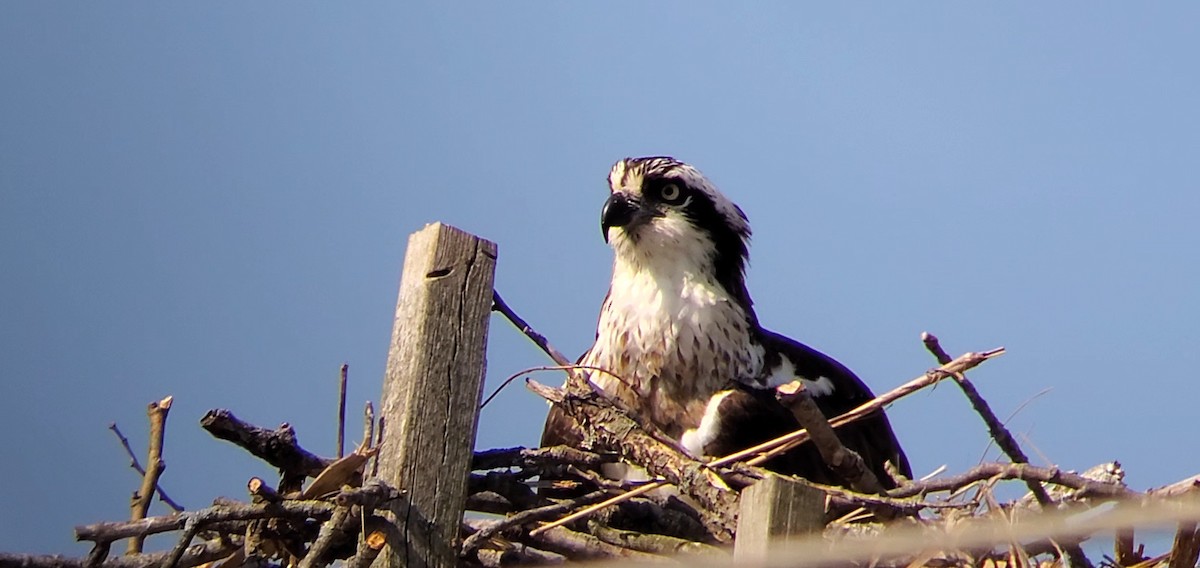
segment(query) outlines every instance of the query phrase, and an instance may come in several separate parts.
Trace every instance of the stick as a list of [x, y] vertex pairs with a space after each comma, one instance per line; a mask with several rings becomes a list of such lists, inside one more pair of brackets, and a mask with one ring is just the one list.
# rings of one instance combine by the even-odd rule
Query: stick
[[540, 348], [559, 366], [568, 366], [572, 365], [571, 361], [549, 343], [546, 338], [535, 330], [509, 307], [497, 291], [493, 290], [493, 310], [501, 313], [517, 328]]
[[661, 476], [701, 503], [701, 513], [708, 512], [704, 524], [718, 541], [728, 541], [732, 539], [736, 523], [733, 517], [737, 499], [719, 475], [699, 462], [682, 454], [678, 449], [660, 440], [646, 431], [634, 420], [606, 399], [594, 393], [572, 394], [563, 389], [546, 386], [528, 378], [526, 384], [529, 389], [562, 409], [578, 423], [586, 426], [588, 435], [603, 447], [618, 449], [633, 462], [646, 468], [650, 473]]
[[[160, 477], [165, 469], [165, 463], [162, 459], [166, 418], [172, 404], [173, 397], [168, 396], [159, 401], [150, 403], [147, 408], [147, 413], [150, 423], [150, 437], [146, 471], [140, 488], [131, 501], [131, 520], [136, 521], [145, 518]], [[127, 544], [127, 554], [139, 554], [142, 550], [144, 538], [134, 537]]]
[[345, 443], [346, 396], [347, 383], [348, 379], [348, 363], [343, 363], [340, 368], [339, 377], [338, 416], [337, 445], [337, 450], [336, 454], [339, 459], [344, 457]]
[[570, 530], [564, 527], [558, 527], [552, 530], [540, 533], [535, 537], [531, 534], [534, 540], [550, 549], [570, 554], [574, 557], [591, 558], [617, 558], [628, 561], [663, 563], [676, 563], [669, 558], [609, 544], [592, 535]]
[[[969, 352], [935, 370], [926, 373], [828, 422], [835, 428], [870, 415], [890, 403], [950, 376], [954, 372], [958, 372], [972, 368], [989, 359], [1000, 356], [1006, 351], [1001, 347], [980, 353]], [[808, 440], [808, 432], [803, 429], [709, 462], [704, 467], [711, 469], [727, 465], [757, 455], [748, 461], [747, 465], [756, 466]], [[559, 389], [554, 389], [528, 379], [527, 386], [554, 404], [563, 404], [566, 395]], [[648, 491], [667, 485], [669, 481], [655, 481], [643, 486], [639, 490]], [[564, 407], [570, 413], [586, 413], [581, 404]], [[610, 500], [612, 505], [631, 498], [619, 496]], [[656, 459], [642, 460], [634, 459], [635, 463], [659, 463]], [[623, 448], [638, 447], [623, 441], [615, 446]], [[720, 513], [729, 509], [705, 504]], [[707, 492], [703, 485], [693, 487], [693, 491]], [[729, 533], [713, 532], [719, 539], [722, 534], [733, 534], [729, 526]], [[605, 422], [601, 419], [590, 421], [594, 425]], [[600, 509], [594, 507], [591, 514]], [[711, 530], [715, 527], [706, 523]]]
[[529, 535], [533, 537], [578, 519], [584, 518], [607, 507], [626, 501], [647, 493], [666, 484], [660, 481], [648, 483], [637, 488], [587, 507], [556, 521], [549, 523], [530, 531]]
[[514, 467], [526, 468], [568, 464], [595, 466], [615, 461], [615, 456], [595, 453], [577, 449], [569, 446], [562, 445], [530, 449], [521, 447], [495, 449], [475, 452], [472, 464], [472, 470], [485, 470]]
[[[598, 490], [571, 500], [519, 512], [497, 522], [484, 527], [463, 541], [460, 555], [465, 556], [479, 548], [487, 539], [509, 528], [522, 525], [526, 523], [544, 519], [594, 502], [606, 496], [607, 490]], [[545, 530], [545, 526], [528, 533], [531, 537]]]
[[1028, 464], [1004, 463], [986, 463], [958, 475], [927, 480], [918, 480], [889, 491], [887, 495], [894, 498], [903, 498], [943, 491], [954, 491], [977, 482], [994, 478], [1003, 479], [1014, 479], [1030, 482], [1042, 482], [1051, 483], [1080, 491], [1079, 497], [1100, 497], [1109, 499], [1134, 497], [1139, 494], [1120, 485], [1094, 480], [1053, 467], [1039, 467]]
[[319, 457], [305, 450], [298, 445], [294, 429], [286, 423], [274, 430], [267, 430], [242, 421], [227, 410], [215, 409], [207, 412], [200, 422], [202, 427], [216, 438], [232, 442], [275, 467], [285, 474], [291, 474], [299, 476], [316, 477], [334, 460]]
[[[928, 372], [852, 410], [829, 421], [832, 426], [836, 428], [870, 415], [895, 401], [951, 376], [956, 372], [964, 371], [1005, 353], [1005, 349], [1001, 347], [980, 353], [968, 352], [934, 370]], [[758, 454], [758, 456], [746, 462], [749, 465], [758, 465], [808, 440], [809, 436], [806, 430], [798, 431], [730, 455], [709, 464], [712, 468], [724, 465]]]
[[[0, 552], [0, 566], [20, 568], [89, 568], [94, 566], [100, 568], [149, 568], [161, 566], [171, 552], [162, 552], [110, 557], [97, 564], [92, 564], [88, 558], [75, 558], [58, 555], [39, 555], [13, 554]], [[241, 537], [235, 536], [229, 539], [215, 540], [188, 547], [177, 564], [177, 568], [189, 568], [222, 559], [241, 547], [242, 541]]]
[[190, 518], [197, 518], [202, 526], [228, 521], [245, 521], [255, 519], [309, 517], [319, 519], [328, 518], [335, 506], [329, 502], [288, 500], [276, 503], [216, 505], [212, 507], [166, 516], [148, 517], [137, 521], [115, 522], [103, 522], [75, 527], [75, 537], [77, 541], [110, 542], [124, 538], [143, 537], [155, 534], [183, 529]]
[[801, 426], [809, 432], [811, 440], [817, 448], [822, 460], [849, 486], [860, 493], [883, 494], [884, 489], [879, 480], [867, 467], [861, 456], [844, 446], [825, 416], [801, 382], [797, 381], [793, 384], [799, 387], [780, 389], [785, 395], [784, 405], [789, 408]]
[[[130, 459], [130, 467], [144, 478], [146, 472], [138, 460], [133, 450], [127, 437], [124, 436], [115, 422], [109, 424], [109, 428], [117, 436], [127, 454]], [[181, 512], [185, 510], [183, 506], [179, 504], [168, 496], [162, 488], [160, 484], [156, 484], [156, 490], [161, 501], [176, 512]]]
[[371, 401], [366, 401], [364, 408], [363, 434], [362, 441], [370, 447], [373, 442], [375, 425], [375, 413], [373, 405]]
[[[1016, 441], [972, 383], [966, 377], [963, 369], [952, 373], [956, 382], [973, 407], [985, 422], [991, 436], [1014, 463], [1028, 464], [1029, 460]], [[1064, 547], [1072, 565], [1081, 568], [1093, 568], [1091, 563], [1076, 543], [1064, 543]], [[949, 357], [941, 346], [937, 337], [927, 332], [922, 332], [922, 341], [939, 362], [945, 365]], [[1040, 505], [1044, 507], [1052, 506], [1053, 501], [1039, 481], [1025, 480], [1028, 487]]]
[[1194, 568], [1200, 555], [1200, 533], [1195, 522], [1179, 523], [1172, 547], [1169, 568]]
[[186, 550], [200, 529], [200, 524], [197, 517], [191, 517], [185, 522], [184, 529], [175, 546], [161, 564], [161, 568], [176, 568]]

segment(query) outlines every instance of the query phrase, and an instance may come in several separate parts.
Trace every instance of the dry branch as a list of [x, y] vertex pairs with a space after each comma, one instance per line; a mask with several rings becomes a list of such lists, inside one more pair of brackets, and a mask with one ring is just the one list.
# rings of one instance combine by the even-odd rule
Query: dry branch
[[[146, 470], [140, 488], [131, 500], [131, 520], [136, 521], [145, 518], [158, 484], [159, 479], [166, 467], [162, 457], [166, 419], [172, 404], [173, 397], [169, 396], [148, 405], [147, 412], [150, 424], [149, 447]], [[129, 540], [127, 548], [127, 554], [139, 554], [142, 550], [144, 538], [139, 535]]]
[[601, 490], [592, 492], [578, 498], [563, 502], [532, 509], [528, 509], [515, 514], [482, 528], [463, 541], [461, 548], [461, 555], [468, 555], [477, 549], [485, 540], [510, 528], [549, 518], [588, 504], [594, 503], [607, 495], [607, 491]]
[[867, 467], [861, 456], [844, 446], [826, 417], [799, 380], [792, 384], [779, 388], [784, 402], [802, 427], [807, 430], [823, 461], [833, 472], [851, 488], [861, 493], [884, 494], [884, 489], [879, 480]]
[[322, 519], [331, 515], [335, 505], [322, 501], [297, 501], [293, 500], [276, 503], [246, 504], [225, 504], [168, 516], [150, 517], [136, 521], [114, 522], [103, 522], [75, 527], [75, 538], [80, 541], [107, 542], [138, 536], [144, 536], [183, 529], [189, 520], [195, 518], [202, 527], [215, 523], [230, 521], [243, 521], [268, 518], [301, 518], [308, 517]]
[[645, 431], [634, 421], [607, 401], [592, 393], [576, 394], [543, 385], [531, 379], [526, 384], [533, 391], [561, 408], [580, 424], [597, 447], [619, 449], [623, 456], [644, 467], [652, 474], [661, 476], [697, 501], [704, 510], [700, 511], [705, 525], [719, 542], [727, 542], [732, 538], [736, 524], [735, 516], [737, 497], [715, 472], [705, 467], [703, 463], [687, 457], [676, 449], [665, 444]]
[[[146, 471], [140, 463], [133, 450], [127, 437], [123, 435], [117, 424], [114, 422], [109, 424], [109, 428], [118, 438], [130, 460], [130, 467], [144, 478]], [[169, 497], [165, 492], [160, 484], [156, 484], [156, 490], [160, 500], [174, 511], [179, 512], [185, 510], [183, 506]]]
[[545, 336], [537, 332], [522, 318], [513, 311], [502, 298], [499, 293], [493, 290], [493, 310], [501, 313], [519, 330], [539, 347], [559, 366], [571, 366], [571, 361], [549, 343]]
[[[952, 373], [956, 383], [985, 423], [992, 437], [1013, 463], [1028, 464], [1029, 460], [1012, 435], [992, 410], [987, 402], [965, 375], [964, 370]], [[925, 331], [922, 335], [923, 342], [941, 365], [948, 363], [949, 356], [940, 345], [939, 338]], [[1078, 568], [1093, 568], [1091, 563], [1076, 543], [1062, 543], [1072, 565]], [[1033, 480], [1025, 480], [1028, 487], [1038, 503], [1044, 507], [1052, 505], [1053, 501], [1040, 482]]]
[[340, 366], [339, 375], [337, 434], [337, 450], [336, 454], [337, 458], [343, 458], [345, 449], [345, 432], [346, 410], [346, 393], [348, 377], [348, 364], [344, 363]]
[[1200, 555], [1200, 530], [1198, 530], [1196, 522], [1186, 522], [1180, 524], [1175, 535], [1170, 557], [1169, 568], [1194, 568]]
[[943, 491], [954, 491], [980, 481], [991, 479], [1011, 479], [1033, 482], [1051, 483], [1078, 491], [1076, 498], [1098, 497], [1111, 499], [1131, 497], [1138, 494], [1121, 485], [1108, 483], [1091, 479], [1053, 467], [1040, 467], [1027, 464], [1005, 463], [985, 463], [961, 474], [922, 481], [915, 481], [888, 492], [889, 497], [903, 498]]
[[[108, 558], [97, 564], [90, 564], [88, 558], [76, 558], [57, 555], [36, 555], [0, 553], [0, 566], [12, 568], [151, 568], [162, 566], [169, 559], [170, 551], [120, 556]], [[178, 568], [189, 568], [224, 558], [242, 546], [239, 537], [226, 540], [213, 540], [188, 547], [175, 565]]]
[[290, 475], [317, 477], [333, 460], [317, 456], [299, 447], [294, 429], [286, 423], [274, 430], [270, 430], [258, 427], [240, 420], [229, 411], [222, 409], [215, 409], [207, 412], [200, 422], [201, 426], [214, 437], [234, 443], [280, 470], [286, 476]]
[[602, 541], [617, 546], [642, 552], [667, 556], [680, 556], [703, 557], [715, 559], [721, 559], [728, 558], [728, 553], [722, 548], [702, 543], [660, 534], [652, 534], [614, 528], [591, 520], [588, 525], [588, 532]]
[[565, 446], [555, 446], [531, 449], [522, 447], [495, 449], [475, 452], [471, 470], [486, 470], [511, 467], [544, 467], [552, 465], [578, 465], [594, 467], [615, 461], [615, 456], [596, 453]]
[[651, 563], [675, 563], [668, 558], [610, 544], [592, 535], [571, 530], [564, 527], [557, 527], [531, 537], [539, 544], [551, 550], [567, 555], [572, 558], [587, 559], [619, 559], [625, 561]]

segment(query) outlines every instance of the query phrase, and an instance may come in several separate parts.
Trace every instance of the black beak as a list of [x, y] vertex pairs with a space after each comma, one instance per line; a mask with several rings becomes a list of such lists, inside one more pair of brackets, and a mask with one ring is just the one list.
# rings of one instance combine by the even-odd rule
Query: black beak
[[610, 227], [624, 227], [628, 225], [635, 219], [639, 206], [629, 200], [624, 193], [613, 193], [606, 201], [602, 209], [601, 218], [601, 226], [603, 237], [606, 243], [609, 241], [608, 231]]

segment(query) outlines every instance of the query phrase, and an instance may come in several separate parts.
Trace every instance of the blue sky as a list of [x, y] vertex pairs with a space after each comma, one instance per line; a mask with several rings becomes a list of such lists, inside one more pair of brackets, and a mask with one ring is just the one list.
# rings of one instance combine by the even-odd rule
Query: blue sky
[[[569, 355], [588, 347], [612, 259], [597, 229], [608, 166], [619, 157], [667, 153], [697, 165], [748, 213], [755, 232], [749, 283], [763, 323], [836, 356], [882, 392], [932, 367], [918, 334], [932, 330], [952, 353], [1006, 345], [1010, 353], [974, 373], [976, 384], [1003, 417], [1034, 397], [1010, 422], [1036, 461], [1077, 469], [1118, 458], [1139, 490], [1200, 472], [1194, 423], [1198, 353], [1200, 96], [1200, 9], [1193, 3], [1059, 3], [1035, 6], [883, 3], [763, 4], [735, 9], [711, 3], [245, 4], [7, 2], [0, 6], [0, 450], [0, 551], [84, 553], [71, 537], [74, 524], [124, 518], [137, 480], [107, 425], [115, 420], [143, 451], [146, 403], [172, 394], [162, 485], [190, 509], [221, 495], [242, 496], [247, 478], [272, 472], [239, 449], [206, 436], [196, 422], [209, 408], [224, 408], [265, 427], [289, 421], [310, 451], [333, 453], [337, 367], [350, 363], [352, 408], [378, 398], [405, 239], [427, 222], [444, 221], [499, 243], [498, 288], [518, 311]], [[956, 389], [943, 387], [896, 403], [890, 415], [917, 471], [969, 468], [985, 450], [987, 433]], [[535, 444], [546, 406], [516, 386], [484, 411], [478, 447]], [[489, 384], [546, 359], [502, 320], [492, 320]]]

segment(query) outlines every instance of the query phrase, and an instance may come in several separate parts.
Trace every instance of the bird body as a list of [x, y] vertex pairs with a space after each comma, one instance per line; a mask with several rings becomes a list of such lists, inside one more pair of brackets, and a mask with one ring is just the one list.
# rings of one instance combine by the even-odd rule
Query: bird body
[[[621, 159], [609, 172], [610, 196], [602, 210], [601, 229], [615, 252], [612, 281], [599, 316], [595, 343], [580, 359], [579, 364], [608, 371], [587, 371], [588, 379], [696, 457], [725, 455], [800, 428], [791, 413], [775, 398], [774, 387], [801, 380], [825, 415], [836, 416], [874, 397], [868, 387], [843, 365], [814, 349], [761, 327], [744, 282], [750, 230], [745, 214], [693, 167], [668, 157]], [[885, 486], [891, 483], [882, 463], [889, 461], [908, 477], [909, 465], [883, 412], [838, 430], [844, 444], [860, 453]], [[810, 445], [804, 445], [767, 464], [776, 469], [828, 483], [837, 482]], [[580, 438], [571, 419], [552, 408], [543, 436], [543, 445], [577, 442]]]

